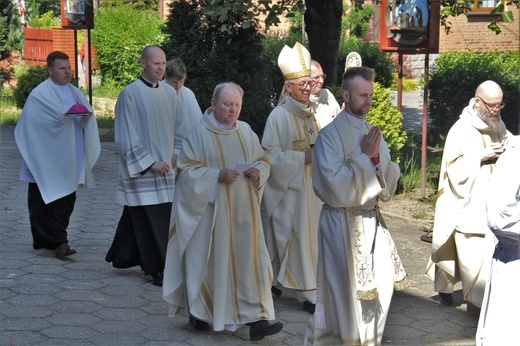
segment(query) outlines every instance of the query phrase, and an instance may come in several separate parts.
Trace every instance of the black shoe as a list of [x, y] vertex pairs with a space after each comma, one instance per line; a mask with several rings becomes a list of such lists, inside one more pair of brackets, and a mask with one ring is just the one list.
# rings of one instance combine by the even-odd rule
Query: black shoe
[[158, 272], [153, 274], [152, 275], [152, 284], [156, 286], [162, 287], [163, 285], [163, 272]]
[[276, 334], [282, 330], [283, 326], [280, 322], [277, 322], [272, 324], [265, 320], [261, 320], [256, 322], [245, 324], [250, 326], [250, 341], [256, 341], [264, 339], [266, 335], [267, 336]]
[[452, 306], [453, 304], [453, 297], [451, 293], [443, 293], [439, 292], [440, 300], [441, 298], [441, 303], [446, 304], [444, 305]]
[[315, 304], [308, 302], [309, 301], [304, 301], [303, 304], [303, 310], [307, 312], [312, 315], [315, 311]]
[[281, 296], [282, 294], [282, 290], [274, 286], [272, 286], [271, 289], [272, 294], [276, 296]]
[[199, 320], [192, 315], [190, 315], [189, 320], [190, 325], [192, 325], [194, 329], [198, 330], [199, 331], [206, 331], [210, 330], [210, 326], [207, 322]]
[[71, 255], [76, 253], [76, 250], [72, 248], [71, 249], [67, 243], [61, 243], [55, 250], [55, 254], [57, 258], [62, 259], [66, 259], [67, 256]]

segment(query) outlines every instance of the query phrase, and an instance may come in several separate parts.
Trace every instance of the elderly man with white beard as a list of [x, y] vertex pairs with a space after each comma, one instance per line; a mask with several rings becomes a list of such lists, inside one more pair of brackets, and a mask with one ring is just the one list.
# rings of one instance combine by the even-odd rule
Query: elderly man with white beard
[[447, 135], [441, 166], [433, 232], [431, 261], [428, 265], [427, 273], [434, 282], [434, 288], [439, 294], [442, 302], [448, 305], [453, 305], [452, 291], [455, 283], [462, 281], [464, 299], [477, 307], [481, 306], [496, 238], [488, 227], [486, 220], [486, 200], [489, 195], [489, 180], [497, 159], [503, 152], [508, 140], [512, 135], [506, 129], [500, 117], [500, 110], [504, 107], [502, 90], [496, 82], [488, 80], [478, 86], [475, 94]]

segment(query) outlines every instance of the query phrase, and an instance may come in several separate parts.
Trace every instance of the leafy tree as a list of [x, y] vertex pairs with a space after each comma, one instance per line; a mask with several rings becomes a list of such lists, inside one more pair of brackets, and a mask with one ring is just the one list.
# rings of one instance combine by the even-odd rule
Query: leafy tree
[[[344, 9], [342, 0], [260, 0], [254, 3], [248, 1], [224, 0], [206, 0], [209, 6], [205, 7], [204, 12], [209, 15], [220, 15], [221, 19], [225, 19], [227, 9], [232, 8], [236, 10], [250, 8], [251, 17], [244, 21], [242, 25], [250, 25], [249, 21], [253, 20], [260, 14], [266, 14], [265, 23], [267, 27], [279, 24], [277, 16], [286, 12], [298, 4], [304, 3], [306, 7], [305, 18], [306, 31], [309, 38], [309, 49], [312, 57], [320, 61], [323, 69], [327, 76], [326, 85], [336, 85], [336, 72], [339, 50], [341, 21]], [[442, 25], [448, 33], [452, 25], [449, 21], [450, 16], [466, 15], [473, 4], [473, 0], [440, 0], [441, 10], [440, 17]], [[506, 11], [504, 4], [500, 2], [492, 13], [501, 13], [500, 18], [506, 22], [514, 21], [512, 11]], [[493, 15], [487, 28], [499, 34], [501, 30], [497, 23], [498, 18]], [[361, 8], [364, 2], [363, 0], [353, 0], [355, 8]], [[507, 6], [518, 6], [518, 0], [507, 0]]]
[[[467, 0], [461, 1], [455, 0], [440, 0], [441, 9], [440, 12], [440, 18], [441, 24], [445, 29], [446, 33], [449, 33], [452, 24], [449, 20], [449, 17], [456, 17], [460, 15], [467, 15], [473, 5], [473, 0]], [[490, 22], [487, 26], [489, 30], [494, 31], [498, 36], [502, 31], [497, 23], [499, 18], [508, 23], [514, 22], [513, 14], [512, 11], [505, 11], [507, 4], [507, 7], [514, 5], [518, 8], [518, 0], [510, 0], [505, 3], [501, 2], [498, 3], [496, 8], [491, 11], [491, 14], [500, 14], [500, 17], [492, 16]]]
[[16, 50], [21, 51], [23, 38], [20, 28], [20, 21], [18, 15], [17, 10], [11, 0], [0, 0], [0, 6], [3, 10], [1, 11], [2, 15], [0, 18], [0, 61], [8, 57], [11, 51]]
[[365, 5], [361, 7], [352, 7], [348, 13], [344, 18], [342, 25], [342, 32], [349, 32], [349, 35], [357, 37], [361, 39], [365, 37], [368, 31], [370, 23], [370, 19], [374, 16], [375, 11], [373, 5]]
[[253, 11], [241, 1], [193, 0], [180, 0], [172, 3], [164, 32], [166, 36], [164, 43], [164, 48], [168, 59], [175, 57], [182, 58], [188, 69], [187, 84], [196, 94], [203, 111], [209, 106], [214, 87], [221, 82], [233, 81], [239, 84], [245, 91], [241, 114], [241, 119], [247, 121], [256, 133], [262, 134], [265, 121], [272, 107], [271, 99], [273, 95], [269, 92], [271, 73], [266, 73], [269, 67], [262, 53], [262, 36], [259, 32]]

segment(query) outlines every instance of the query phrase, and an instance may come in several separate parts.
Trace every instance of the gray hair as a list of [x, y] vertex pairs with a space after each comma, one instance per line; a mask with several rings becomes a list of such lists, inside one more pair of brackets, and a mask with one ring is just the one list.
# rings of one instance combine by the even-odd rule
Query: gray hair
[[216, 102], [219, 98], [222, 91], [226, 86], [230, 86], [235, 87], [238, 91], [242, 99], [244, 93], [243, 89], [239, 85], [234, 82], [225, 82], [217, 85], [214, 90], [212, 98]]

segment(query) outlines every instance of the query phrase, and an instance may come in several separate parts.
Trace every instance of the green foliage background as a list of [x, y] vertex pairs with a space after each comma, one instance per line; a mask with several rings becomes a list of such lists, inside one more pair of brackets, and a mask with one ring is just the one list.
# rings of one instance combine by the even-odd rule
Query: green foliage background
[[375, 82], [374, 85], [374, 96], [372, 106], [367, 116], [367, 120], [372, 124], [380, 127], [384, 138], [388, 145], [392, 159], [396, 162], [400, 162], [401, 156], [401, 150], [407, 142], [407, 134], [402, 127], [403, 114], [392, 104], [390, 92], [379, 83]]
[[48, 78], [48, 71], [46, 65], [36, 65], [38, 66], [25, 67], [21, 69], [16, 72], [16, 76], [18, 80], [17, 87], [14, 89], [13, 94], [17, 107], [21, 109], [24, 105], [31, 91], [39, 84]]
[[493, 52], [478, 54], [471, 52], [450, 52], [440, 55], [431, 69], [429, 83], [429, 114], [431, 121], [429, 128], [433, 132], [434, 140], [444, 138], [448, 131], [458, 118], [462, 111], [468, 104], [470, 99], [474, 97], [475, 90], [479, 84], [487, 80], [495, 80], [501, 87], [504, 94], [503, 102], [507, 105], [501, 112], [501, 116], [507, 127], [512, 133], [518, 134], [518, 128], [520, 109], [519, 97], [520, 93], [520, 52], [511, 51], [509, 52]]
[[116, 6], [102, 6], [95, 15], [95, 28], [92, 32], [92, 41], [96, 48], [97, 60], [102, 78], [102, 83], [120, 87], [123, 87], [137, 79], [141, 73], [139, 61], [140, 54], [143, 48], [149, 45], [160, 45], [163, 38], [161, 31], [162, 22], [155, 12], [136, 9], [131, 5], [122, 5]]
[[32, 28], [47, 28], [49, 29], [55, 26], [59, 26], [60, 22], [57, 16], [56, 18], [53, 12], [54, 11], [49, 11], [39, 16], [32, 16], [30, 20], [28, 22], [28, 26]]
[[164, 32], [166, 36], [164, 47], [168, 59], [176, 57], [181, 58], [187, 66], [187, 78], [186, 85], [193, 90], [204, 112], [209, 107], [214, 88], [217, 84], [228, 81], [237, 82], [244, 90], [243, 104], [241, 114], [241, 120], [248, 122], [255, 132], [261, 136], [265, 121], [272, 107], [272, 94], [269, 88], [273, 74], [262, 48], [262, 36], [258, 31], [254, 19], [252, 27], [245, 23], [255, 18], [247, 11], [236, 11], [224, 5], [226, 1], [222, 1], [222, 6], [217, 8], [228, 14], [225, 19], [218, 12], [213, 15], [204, 14], [203, 7], [208, 5], [209, 1], [203, 0], [180, 0], [172, 3]]
[[20, 26], [20, 21], [18, 15], [17, 10], [11, 0], [0, 0], [0, 7], [1, 11], [0, 22], [0, 60], [6, 58], [10, 52], [16, 50], [21, 51], [22, 48], [23, 36]]

